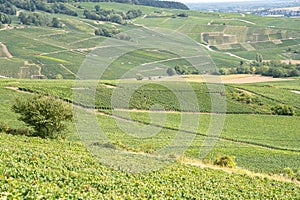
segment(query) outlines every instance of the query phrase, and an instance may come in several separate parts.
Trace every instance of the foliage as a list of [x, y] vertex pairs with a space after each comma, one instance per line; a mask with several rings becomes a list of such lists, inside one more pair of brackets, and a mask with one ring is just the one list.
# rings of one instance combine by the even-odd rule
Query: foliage
[[21, 12], [19, 15], [20, 22], [23, 24], [29, 25], [42, 26], [51, 26], [57, 28], [61, 28], [62, 26], [62, 24], [56, 17], [51, 19], [48, 16], [36, 13], [27, 13]]
[[281, 115], [287, 115], [291, 116], [295, 115], [295, 110], [292, 106], [284, 105], [279, 105], [274, 107], [273, 106], [272, 110], [274, 114]]
[[293, 179], [295, 178], [295, 174], [293, 170], [291, 168], [287, 167], [288, 168], [284, 168], [282, 172], [283, 176]]
[[188, 17], [188, 14], [186, 13], [178, 13], [177, 16], [180, 17]]
[[96, 32], [94, 32], [96, 36], [97, 35], [107, 37], [111, 37], [115, 35], [120, 33], [120, 30], [115, 28], [111, 29], [105, 28], [107, 27], [104, 27], [100, 28], [94, 31]]
[[258, 61], [248, 64], [244, 64], [246, 63], [241, 62], [241, 65], [231, 68], [221, 68], [218, 72], [222, 75], [237, 74], [259, 74], [265, 76], [272, 76], [273, 78], [294, 77], [299, 76], [300, 74], [300, 66], [298, 65], [294, 65], [290, 64], [282, 63], [279, 61], [275, 61], [265, 62], [261, 61], [257, 62]]
[[3, 24], [10, 24], [11, 22], [11, 18], [7, 15], [3, 13], [0, 12], [0, 23]]
[[12, 106], [13, 111], [20, 114], [20, 120], [23, 121], [30, 126], [35, 130], [35, 134], [43, 138], [55, 138], [61, 136], [66, 127], [64, 123], [66, 121], [71, 121], [72, 117], [71, 107], [63, 102], [52, 97], [40, 96], [37, 95], [30, 98], [24, 99], [17, 99], [15, 104]]
[[42, 140], [39, 138], [31, 138], [20, 136], [13, 136], [0, 133], [0, 139], [1, 143], [0, 148], [1, 153], [0, 158], [2, 162], [0, 166], [0, 190], [1, 198], [14, 199], [36, 199], [40, 198], [55, 199], [59, 198], [82, 199], [179, 199], [185, 198], [196, 199], [200, 196], [209, 199], [217, 199], [221, 198], [232, 199], [274, 199], [278, 198], [283, 199], [291, 199], [299, 197], [300, 188], [297, 184], [276, 181], [266, 178], [254, 177], [250, 177], [246, 175], [232, 174], [221, 171], [209, 169], [203, 169], [199, 167], [175, 163], [153, 172], [132, 174], [111, 169], [103, 165], [84, 148], [81, 143], [76, 142], [49, 140]]
[[167, 70], [167, 74], [170, 76], [172, 76], [176, 74], [176, 71], [172, 68], [168, 68]]
[[195, 74], [199, 74], [199, 72], [195, 67], [187, 66], [180, 66], [178, 65], [174, 67], [175, 70], [177, 74], [182, 75]]
[[10, 15], [15, 15], [17, 10], [15, 6], [9, 2], [8, 1], [4, 1], [2, 0], [0, 6], [0, 12]]
[[158, 7], [163, 8], [173, 8], [178, 9], [189, 10], [189, 8], [184, 4], [179, 2], [171, 1], [167, 1], [151, 0], [137, 0], [138, 4], [148, 6]]
[[84, 16], [88, 19], [104, 21], [108, 21], [113, 22], [120, 24], [124, 24], [125, 22], [124, 20], [137, 18], [138, 17], [142, 15], [142, 11], [138, 9], [136, 10], [132, 9], [127, 11], [128, 12], [116, 12], [115, 10], [101, 9], [101, 7], [97, 5], [95, 7], [95, 11], [85, 10], [84, 11]]
[[142, 74], [138, 73], [137, 75], [136, 73], [136, 79], [139, 80], [143, 80], [144, 76]]
[[217, 166], [225, 167], [234, 168], [236, 166], [235, 159], [233, 156], [221, 156], [215, 159], [217, 160], [214, 161], [214, 165], [219, 165]]
[[0, 132], [1, 132], [13, 135], [21, 135], [30, 136], [32, 134], [30, 130], [27, 128], [12, 128], [5, 124], [6, 123], [0, 122]]

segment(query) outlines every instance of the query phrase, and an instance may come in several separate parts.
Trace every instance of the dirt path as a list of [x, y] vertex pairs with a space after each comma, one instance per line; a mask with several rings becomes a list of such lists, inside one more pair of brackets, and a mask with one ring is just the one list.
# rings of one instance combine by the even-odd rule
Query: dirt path
[[[194, 56], [184, 57], [178, 57], [172, 58], [161, 60], [150, 62], [141, 64], [141, 66], [144, 66], [154, 64], [160, 63], [164, 62], [177, 60], [182, 59], [186, 59], [200, 57], [204, 57], [205, 55], [204, 56], [198, 55]], [[206, 64], [208, 63], [203, 63]]]
[[230, 168], [215, 166], [216, 165], [205, 164], [199, 160], [184, 158], [182, 160], [178, 160], [178, 162], [188, 165], [196, 166], [202, 168], [207, 168], [215, 170], [219, 170], [230, 174], [237, 174], [246, 175], [253, 178], [254, 177], [259, 177], [263, 179], [267, 178], [268, 179], [282, 182], [293, 183], [299, 185], [300, 185], [300, 182], [298, 181], [289, 179], [281, 175], [277, 174], [271, 175], [260, 173], [252, 172], [248, 170], [239, 168]]
[[60, 64], [60, 66], [71, 74], [75, 76], [76, 78], [80, 79], [80, 77], [76, 74], [70, 70], [65, 66], [62, 64]]
[[[7, 45], [5, 45], [2, 43], [0, 43], [0, 51], [1, 49], [0, 55], [1, 57], [12, 58], [13, 57], [9, 51], [8, 50], [6, 46]], [[2, 53], [2, 57], [1, 55]]]
[[243, 58], [232, 53], [227, 52], [223, 53], [232, 57], [233, 57], [246, 61], [250, 61], [250, 60]]

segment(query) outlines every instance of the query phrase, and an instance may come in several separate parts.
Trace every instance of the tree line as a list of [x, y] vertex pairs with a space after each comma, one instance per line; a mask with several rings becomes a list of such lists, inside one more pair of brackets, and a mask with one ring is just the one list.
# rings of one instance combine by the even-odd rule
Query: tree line
[[46, 26], [58, 28], [62, 27], [62, 23], [56, 18], [51, 18], [48, 16], [36, 13], [27, 13], [21, 12], [19, 15], [20, 22], [23, 24], [28, 25], [42, 26]]
[[74, 11], [67, 7], [65, 4], [57, 2], [53, 2], [53, 4], [48, 4], [51, 2], [47, 1], [47, 2], [43, 0], [0, 0], [0, 12], [2, 12], [11, 15], [15, 15], [17, 9], [15, 8], [18, 8], [33, 12], [33, 11], [38, 10], [44, 11], [50, 13], [57, 13], [69, 15], [74, 16], [78, 16], [77, 12]]
[[184, 4], [179, 2], [171, 1], [150, 0], [149, 0], [47, 0], [48, 3], [61, 2], [65, 3], [70, 2], [112, 2], [123, 3], [148, 6], [163, 8], [167, 8], [180, 9], [189, 10], [189, 8]]
[[265, 76], [271, 76], [275, 78], [292, 77], [300, 76], [300, 65], [294, 65], [290, 63], [289, 64], [283, 63], [279, 61], [273, 61], [263, 62], [265, 61], [259, 62], [255, 61], [248, 64], [245, 63], [241, 61], [240, 65], [236, 67], [230, 68], [221, 68], [216, 74], [224, 75], [235, 74], [259, 74]]
[[124, 24], [125, 22], [125, 20], [132, 19], [138, 17], [142, 15], [142, 11], [138, 9], [135, 10], [135, 9], [128, 10], [127, 12], [117, 12], [114, 10], [102, 9], [99, 5], [95, 5], [95, 10], [89, 11], [91, 10], [84, 10], [84, 16], [88, 19], [103, 21], [107, 21], [114, 22], [120, 24]]

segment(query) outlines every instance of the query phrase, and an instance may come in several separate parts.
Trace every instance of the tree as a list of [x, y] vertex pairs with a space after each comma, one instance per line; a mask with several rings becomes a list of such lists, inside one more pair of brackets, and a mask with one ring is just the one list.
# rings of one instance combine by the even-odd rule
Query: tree
[[63, 136], [63, 132], [66, 128], [66, 124], [63, 122], [71, 121], [72, 117], [72, 113], [71, 106], [53, 97], [35, 95], [31, 97], [24, 99], [17, 99], [12, 108], [14, 112], [20, 114], [19, 119], [34, 129], [35, 135], [44, 138], [56, 138], [60, 136]]
[[136, 79], [139, 80], [143, 80], [144, 76], [142, 74], [138, 73], [136, 75]]
[[61, 22], [55, 17], [52, 19], [52, 26], [56, 28], [61, 28], [62, 26]]
[[256, 56], [256, 62], [261, 63], [263, 60], [263, 58], [261, 54], [257, 53]]
[[101, 8], [98, 4], [97, 6], [96, 4], [95, 9], [97, 12], [100, 11]]
[[176, 74], [176, 71], [172, 68], [168, 68], [167, 70], [167, 74], [170, 76], [172, 76]]

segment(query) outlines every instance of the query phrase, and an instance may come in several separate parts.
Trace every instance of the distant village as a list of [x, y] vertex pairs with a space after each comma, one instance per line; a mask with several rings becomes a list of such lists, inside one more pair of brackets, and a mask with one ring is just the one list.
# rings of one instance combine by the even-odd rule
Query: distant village
[[300, 17], [300, 7], [291, 7], [289, 8], [280, 8], [272, 9], [260, 10], [252, 12], [250, 13], [263, 16], [267, 16], [282, 17]]

